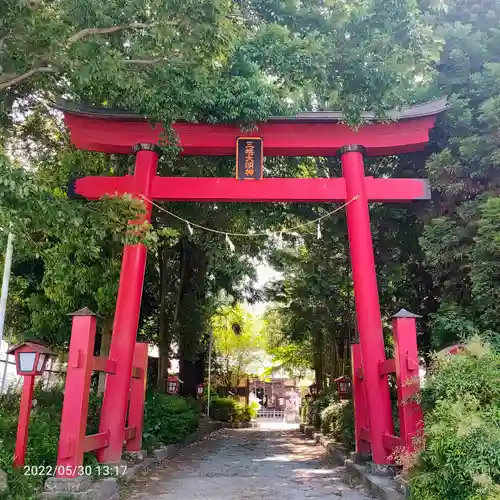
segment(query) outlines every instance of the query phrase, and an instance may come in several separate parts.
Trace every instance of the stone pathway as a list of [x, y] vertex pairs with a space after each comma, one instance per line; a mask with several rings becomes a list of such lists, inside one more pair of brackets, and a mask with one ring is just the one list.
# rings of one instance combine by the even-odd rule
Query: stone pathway
[[183, 449], [178, 456], [167, 460], [163, 466], [157, 468], [148, 476], [138, 480], [127, 495], [128, 500], [268, 500], [322, 500], [326, 499], [363, 500], [370, 498], [360, 486], [352, 484], [341, 465], [332, 463], [324, 454], [324, 450], [303, 436], [295, 426], [275, 425], [250, 429], [232, 429], [220, 431], [189, 447]]

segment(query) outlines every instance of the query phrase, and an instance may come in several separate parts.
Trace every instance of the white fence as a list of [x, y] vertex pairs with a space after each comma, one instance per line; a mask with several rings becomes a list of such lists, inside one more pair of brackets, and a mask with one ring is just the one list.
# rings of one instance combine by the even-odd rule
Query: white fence
[[262, 408], [258, 411], [256, 419], [260, 419], [271, 420], [279, 419], [283, 420], [284, 418], [284, 410], [280, 409], [274, 409]]

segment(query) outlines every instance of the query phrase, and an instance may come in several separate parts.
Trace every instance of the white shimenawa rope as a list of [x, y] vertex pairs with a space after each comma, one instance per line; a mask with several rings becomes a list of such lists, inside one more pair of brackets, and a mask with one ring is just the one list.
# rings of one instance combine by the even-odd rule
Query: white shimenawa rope
[[144, 200], [154, 206], [161, 211], [185, 223], [190, 234], [193, 235], [193, 227], [209, 232], [219, 234], [225, 236], [227, 243], [231, 250], [234, 250], [234, 246], [228, 236], [239, 237], [268, 237], [273, 234], [278, 235], [279, 238], [283, 234], [295, 232], [296, 230], [313, 224], [317, 224], [317, 238], [321, 239], [322, 235], [321, 232], [320, 221], [338, 212], [346, 207], [355, 200], [359, 198], [359, 193], [350, 200], [342, 205], [322, 216], [315, 219], [292, 227], [279, 230], [272, 233], [268, 232], [256, 233], [234, 233], [206, 227], [183, 218], [168, 210], [142, 195], [141, 196]]

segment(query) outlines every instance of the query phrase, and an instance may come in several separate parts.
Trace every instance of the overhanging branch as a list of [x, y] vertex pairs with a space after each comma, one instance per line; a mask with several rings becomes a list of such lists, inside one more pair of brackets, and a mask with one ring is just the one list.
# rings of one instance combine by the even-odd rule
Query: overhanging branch
[[146, 65], [152, 65], [160, 62], [166, 60], [165, 56], [161, 56], [156, 58], [150, 59], [126, 59], [122, 60], [122, 63], [125, 64]]
[[0, 90], [3, 90], [13, 85], [20, 83], [31, 76], [37, 73], [56, 73], [58, 70], [55, 68], [48, 66], [44, 66], [40, 67], [36, 67], [20, 75], [11, 76], [4, 80], [0, 82]]
[[[79, 31], [68, 39], [68, 43], [72, 44], [89, 36], [109, 34], [131, 29], [144, 29], [152, 27], [155, 23], [130, 23], [110, 27], [96, 28], [87, 28]], [[17, 75], [4, 75], [0, 75], [0, 91], [17, 84], [37, 73], [57, 73], [59, 69], [49, 66], [40, 66], [31, 69], [23, 74]], [[144, 65], [153, 64], [160, 61], [163, 58], [155, 58], [157, 59], [145, 60], [124, 60], [125, 63], [132, 64], [140, 64]], [[176, 25], [177, 21], [171, 21], [165, 24]]]
[[70, 44], [93, 35], [98, 35], [114, 33], [125, 30], [130, 29], [137, 29], [150, 28], [153, 24], [145, 23], [129, 23], [131, 24], [118, 25], [110, 27], [96, 28], [87, 28], [80, 31], [68, 39], [68, 41]]

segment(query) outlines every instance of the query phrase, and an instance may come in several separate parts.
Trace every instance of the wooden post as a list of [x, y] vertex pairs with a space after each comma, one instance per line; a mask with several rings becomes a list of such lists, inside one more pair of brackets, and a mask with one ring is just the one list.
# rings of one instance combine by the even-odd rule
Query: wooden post
[[28, 375], [24, 377], [22, 393], [21, 397], [19, 417], [13, 465], [14, 467], [18, 468], [23, 466], [25, 462], [25, 457], [27, 446], [28, 436], [28, 432], [34, 387], [35, 375]]
[[90, 385], [93, 363], [93, 357], [96, 329], [96, 316], [90, 309], [85, 308], [71, 314], [73, 321], [69, 352], [62, 413], [56, 473], [57, 477], [75, 477], [78, 473], [79, 466], [83, 464], [83, 456], [85, 448], [85, 440], [88, 411]]
[[365, 388], [363, 370], [361, 347], [359, 343], [351, 344], [352, 387], [352, 394], [354, 406], [355, 420], [355, 439], [356, 453], [359, 458], [368, 458], [370, 454], [370, 444], [366, 439], [369, 427]]
[[147, 377], [148, 355], [148, 343], [135, 343], [133, 366], [133, 376], [131, 380], [130, 397], [128, 420], [128, 428], [135, 428], [134, 436], [132, 440], [127, 441], [126, 451], [131, 452], [140, 452], [142, 445], [143, 424], [145, 400]]
[[412, 398], [420, 391], [419, 365], [417, 344], [416, 319], [422, 317], [402, 309], [392, 317], [395, 352], [395, 364], [399, 407], [400, 429], [400, 436], [405, 446], [410, 452], [414, 450], [414, 439], [423, 429], [423, 414], [419, 403]]

